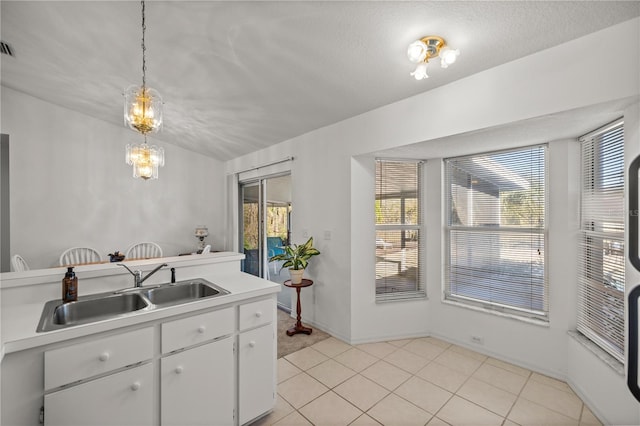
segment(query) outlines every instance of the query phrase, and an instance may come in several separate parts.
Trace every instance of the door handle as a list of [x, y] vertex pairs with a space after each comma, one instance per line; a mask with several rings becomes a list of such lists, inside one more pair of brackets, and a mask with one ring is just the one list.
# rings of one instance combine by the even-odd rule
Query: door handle
[[629, 169], [629, 207], [628, 218], [629, 240], [629, 259], [633, 266], [640, 272], [640, 257], [638, 251], [638, 237], [639, 225], [638, 221], [640, 212], [638, 202], [639, 202], [638, 187], [638, 171], [640, 167], [640, 155], [631, 162]]
[[[640, 285], [634, 288], [629, 294], [628, 299], [628, 348], [627, 371], [627, 386], [636, 399], [640, 402], [640, 389], [638, 385], [638, 300], [640, 297]], [[629, 167], [629, 207], [628, 218], [629, 240], [628, 247], [629, 251], [629, 260], [636, 269], [640, 271], [640, 259], [638, 251], [638, 222], [639, 216], [638, 171], [640, 167], [640, 155], [632, 161]]]
[[628, 344], [627, 377], [627, 386], [636, 399], [640, 402], [640, 388], [638, 385], [638, 300], [640, 297], [640, 286], [636, 286], [630, 293], [628, 299], [629, 322], [628, 331], [629, 329]]

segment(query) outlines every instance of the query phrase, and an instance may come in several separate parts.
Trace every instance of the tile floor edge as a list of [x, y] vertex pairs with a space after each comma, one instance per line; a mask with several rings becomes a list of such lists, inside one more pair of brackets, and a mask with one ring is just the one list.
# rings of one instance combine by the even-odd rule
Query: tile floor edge
[[478, 353], [531, 371], [537, 373], [566, 382], [567, 380], [567, 373], [559, 372], [554, 370], [550, 370], [537, 365], [532, 364], [516, 359], [510, 357], [506, 357], [502, 354], [487, 350], [483, 346], [475, 345], [455, 339], [452, 339], [437, 333], [431, 333], [431, 337], [433, 337]]
[[597, 419], [604, 425], [611, 425], [611, 422], [606, 421], [605, 422], [606, 418], [598, 408], [582, 389], [574, 382], [569, 378], [565, 381], [573, 391], [582, 401]]

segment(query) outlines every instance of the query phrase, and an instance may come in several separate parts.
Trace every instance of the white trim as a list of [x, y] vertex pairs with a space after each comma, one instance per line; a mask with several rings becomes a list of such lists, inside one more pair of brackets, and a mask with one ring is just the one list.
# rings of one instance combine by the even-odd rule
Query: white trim
[[578, 141], [582, 143], [610, 130], [624, 123], [624, 116], [617, 119], [586, 134], [579, 137]]
[[[250, 180], [286, 172], [291, 170], [291, 165], [288, 163], [294, 160], [294, 156], [289, 156], [282, 159], [268, 162], [255, 166], [250, 167], [239, 171], [235, 171], [227, 174], [238, 174], [238, 180], [242, 183]], [[257, 171], [261, 169], [266, 169], [268, 168], [273, 169], [273, 171], [269, 170], [258, 173]]]

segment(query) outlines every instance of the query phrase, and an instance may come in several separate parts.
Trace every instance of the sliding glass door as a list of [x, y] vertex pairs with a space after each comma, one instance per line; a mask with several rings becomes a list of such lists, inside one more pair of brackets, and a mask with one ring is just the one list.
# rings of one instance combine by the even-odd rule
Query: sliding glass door
[[[239, 193], [241, 202], [240, 211], [241, 216], [240, 243], [243, 248], [246, 258], [243, 262], [243, 271], [281, 284], [289, 278], [288, 271], [281, 269], [283, 261], [269, 262], [269, 258], [284, 251], [282, 247], [288, 244], [290, 239], [291, 207], [291, 183], [290, 174], [268, 177], [240, 183]], [[285, 309], [291, 309], [291, 296], [290, 289], [281, 285], [282, 290], [278, 295], [278, 304]]]
[[245, 259], [243, 262], [243, 271], [250, 274], [260, 277], [264, 277], [263, 272], [264, 265], [259, 261], [263, 257], [262, 232], [262, 213], [261, 202], [263, 198], [263, 187], [260, 181], [241, 185], [240, 192], [242, 203], [242, 213], [241, 244], [244, 249]]

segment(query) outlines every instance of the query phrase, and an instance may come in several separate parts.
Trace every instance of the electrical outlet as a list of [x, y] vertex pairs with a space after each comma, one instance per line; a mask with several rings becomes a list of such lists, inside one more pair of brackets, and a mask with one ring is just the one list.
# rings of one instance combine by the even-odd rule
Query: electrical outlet
[[306, 229], [304, 229], [302, 233], [302, 237], [305, 239], [308, 239], [309, 237], [309, 231]]
[[327, 230], [325, 230], [324, 233], [324, 240], [331, 240], [331, 231]]
[[471, 337], [471, 341], [476, 344], [483, 345], [484, 341], [484, 339], [482, 336], [472, 335]]

